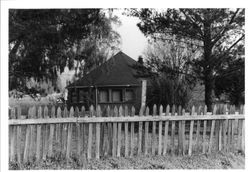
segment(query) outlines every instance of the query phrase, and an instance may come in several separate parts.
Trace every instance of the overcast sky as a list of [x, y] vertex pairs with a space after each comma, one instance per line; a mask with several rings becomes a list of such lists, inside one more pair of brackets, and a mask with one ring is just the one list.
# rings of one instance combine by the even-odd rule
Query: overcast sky
[[145, 49], [147, 44], [147, 40], [146, 38], [136, 25], [139, 21], [139, 18], [123, 15], [121, 10], [115, 10], [114, 13], [116, 15], [119, 17], [122, 23], [122, 25], [114, 28], [121, 36], [122, 41], [121, 50], [126, 54], [132, 58], [136, 60], [137, 60], [139, 55], [142, 55], [143, 50]]

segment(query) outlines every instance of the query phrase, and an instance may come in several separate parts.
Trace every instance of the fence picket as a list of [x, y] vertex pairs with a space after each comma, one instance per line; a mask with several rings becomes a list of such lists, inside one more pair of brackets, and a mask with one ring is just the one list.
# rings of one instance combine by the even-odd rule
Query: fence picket
[[[203, 136], [202, 143], [203, 141], [202, 146], [202, 153], [204, 154], [206, 151], [206, 137], [207, 129], [206, 131], [207, 125], [207, 120], [204, 120], [204, 121], [203, 125], [204, 123], [203, 128]], [[207, 114], [207, 106], [206, 105], [204, 106], [203, 115], [205, 115]]]
[[[194, 122], [192, 119], [190, 125], [189, 140], [188, 155], [191, 156], [192, 154], [192, 146], [193, 142], [192, 144], [193, 140], [193, 130]], [[191, 116], [194, 116], [195, 112], [195, 108], [193, 105], [192, 109]]]
[[[182, 151], [182, 121], [180, 121], [182, 120], [178, 121], [178, 154], [181, 155]], [[182, 110], [181, 112], [182, 108], [179, 104], [178, 111], [178, 116], [181, 116], [182, 114]]]
[[[117, 140], [117, 157], [120, 157], [121, 153], [121, 148], [122, 134], [121, 132], [122, 124], [120, 121], [118, 124]], [[123, 116], [123, 109], [121, 105], [119, 108], [118, 116], [120, 117]]]
[[[176, 114], [174, 104], [171, 110], [171, 117], [165, 117], [170, 115], [170, 105], [167, 106], [165, 116], [163, 116], [163, 106], [159, 106], [159, 116], [156, 116], [157, 112], [157, 108], [154, 104], [152, 117], [150, 116], [148, 107], [141, 108], [139, 116], [135, 116], [135, 107], [129, 113], [127, 105], [124, 110], [121, 105], [118, 110], [116, 106], [113, 109], [107, 108], [103, 116], [99, 105], [95, 112], [93, 104], [90, 108], [90, 118], [85, 118], [85, 108], [82, 108], [81, 113], [77, 107], [75, 110], [71, 106], [69, 117], [60, 121], [55, 119], [55, 113], [57, 113], [57, 118], [60, 118], [62, 112], [60, 107], [56, 110], [54, 105], [50, 112], [45, 105], [43, 116], [41, 107], [38, 108], [36, 118], [35, 116], [36, 108], [31, 106], [28, 111], [28, 119], [21, 120], [21, 108], [13, 109], [10, 112], [9, 134], [10, 152], [9, 157], [10, 161], [16, 161], [17, 154], [17, 161], [21, 164], [21, 150], [23, 151], [23, 163], [32, 162], [34, 155], [37, 163], [41, 158], [45, 159], [53, 156], [53, 150], [59, 146], [53, 144], [54, 139], [59, 140], [62, 155], [66, 157], [68, 163], [72, 154], [75, 150], [80, 162], [86, 162], [86, 157], [90, 160], [93, 156], [97, 159], [110, 153], [114, 157], [119, 157], [124, 155], [125, 157], [134, 155], [134, 147], [139, 146], [135, 154], [141, 154], [148, 155], [150, 151], [149, 149], [150, 145], [149, 140], [151, 140], [151, 151], [152, 155], [156, 155], [156, 148], [158, 155], [166, 155], [168, 151], [168, 147], [169, 121], [171, 121], [171, 127], [170, 148], [173, 155], [176, 151], [180, 154], [185, 155], [187, 151], [189, 156], [200, 151], [201, 131], [203, 126], [202, 147], [202, 153], [210, 153], [215, 150], [235, 150], [235, 148], [245, 151], [245, 118], [237, 115], [244, 115], [244, 107], [242, 106], [239, 114], [235, 110], [235, 106], [231, 106], [228, 114], [226, 105], [222, 107], [214, 106], [212, 116], [208, 116], [206, 105], [203, 111], [203, 116], [201, 116], [201, 106], [195, 114], [195, 106], [192, 107], [191, 116], [185, 116], [188, 114], [180, 105]], [[22, 135], [21, 125], [26, 125], [26, 129], [24, 144], [24, 150], [21, 149], [22, 142], [20, 135]], [[134, 125], [135, 122], [139, 123], [137, 144], [135, 146]], [[190, 121], [190, 127], [187, 143], [185, 128], [189, 123], [185, 121]], [[76, 136], [76, 145], [73, 145], [73, 126], [75, 126]], [[151, 139], [149, 139], [149, 122], [153, 122]], [[207, 121], [211, 121], [211, 129], [207, 137]], [[63, 113], [63, 117], [68, 117], [68, 112], [65, 106]], [[176, 122], [178, 122], [178, 137], [176, 134]], [[120, 117], [118, 118], [105, 118], [106, 116]], [[95, 145], [94, 153], [92, 150], [93, 145]], [[65, 156], [63, 150], [66, 145]], [[124, 122], [124, 135], [122, 130]], [[63, 125], [62, 130], [58, 125]], [[195, 121], [197, 121], [197, 127], [195, 127]], [[62, 138], [59, 137], [62, 131]], [[236, 119], [238, 119], [238, 124], [236, 124]], [[103, 144], [100, 143], [103, 138]], [[85, 141], [87, 146], [85, 150]], [[45, 120], [41, 118], [49, 118]], [[102, 134], [101, 130], [105, 130]], [[93, 133], [95, 141], [93, 141]], [[111, 139], [111, 147], [109, 141]], [[228, 122], [231, 121], [231, 126]], [[101, 135], [104, 135], [102, 139]]]
[[[12, 126], [8, 127], [10, 128], [9, 132], [10, 130], [10, 161], [13, 161], [14, 163], [15, 159], [15, 154], [16, 138], [16, 133], [17, 135], [16, 130], [16, 126]], [[16, 111], [14, 106], [12, 109], [11, 107], [11, 119], [16, 119]]]
[[[125, 129], [125, 157], [129, 156], [128, 155], [129, 149], [129, 142], [128, 127], [128, 122], [125, 122], [125, 127], [124, 125]], [[125, 111], [124, 116], [128, 116], [128, 106], [125, 106]]]
[[[66, 156], [67, 146], [67, 135], [68, 125], [70, 124], [63, 124], [62, 127], [63, 128], [62, 131], [62, 147], [63, 145], [62, 150], [62, 152], [63, 156]], [[63, 116], [63, 118], [67, 118], [68, 116], [68, 112], [67, 107], [64, 107]]]
[[[63, 147], [62, 132], [63, 128], [62, 124], [56, 124], [56, 136], [57, 134], [56, 142], [61, 149]], [[57, 110], [57, 114], [56, 118], [59, 118], [59, 120], [62, 116], [62, 111], [60, 107], [59, 106]]]
[[[223, 128], [224, 126], [223, 133], [223, 143], [224, 151], [227, 151], [227, 137], [228, 123], [228, 119], [226, 119], [225, 121], [224, 119]], [[225, 114], [226, 116], [227, 112], [227, 107], [228, 106], [224, 105], [223, 110], [223, 114]]]
[[[214, 135], [215, 121], [216, 120], [212, 120], [212, 123], [210, 133], [210, 137], [209, 144], [208, 153], [211, 153], [212, 151], [213, 143]], [[216, 115], [216, 111], [217, 109], [216, 104], [213, 109], [213, 111], [212, 115]]]
[[[81, 129], [82, 125], [79, 123], [77, 123], [75, 124], [76, 128], [76, 151], [77, 157], [80, 157], [81, 155], [81, 146], [83, 146], [82, 140], [83, 141], [82, 137], [83, 133], [81, 133]], [[80, 117], [80, 112], [78, 107], [76, 107], [75, 110], [75, 115], [76, 117]]]
[[[161, 155], [162, 153], [162, 121], [159, 121], [159, 125], [158, 136], [159, 140], [158, 145], [158, 155]], [[163, 107], [164, 106], [160, 105], [159, 114], [159, 116], [163, 116]]]
[[[135, 138], [134, 133], [134, 122], [131, 123], [131, 126], [130, 137], [131, 135], [130, 140], [131, 145], [129, 146], [131, 146], [130, 153], [130, 157], [132, 157], [134, 153], [134, 136]], [[133, 106], [131, 109], [131, 115], [132, 117], [135, 116], [135, 109]]]
[[[52, 157], [53, 153], [53, 144], [54, 132], [55, 124], [50, 124], [50, 129], [49, 140], [48, 155], [50, 157]], [[55, 108], [53, 105], [51, 112], [51, 118], [55, 118]]]
[[[22, 135], [21, 135], [22, 133], [21, 126], [17, 126], [17, 162], [20, 163], [21, 163], [22, 159], [21, 161], [21, 146], [20, 142], [21, 144], [21, 139]], [[21, 108], [20, 105], [17, 109], [17, 119], [21, 119]]]
[[[69, 123], [68, 126], [67, 141], [66, 156], [67, 162], [69, 162], [71, 154], [72, 140], [72, 130], [73, 124]], [[73, 117], [74, 115], [74, 109], [72, 106], [70, 109], [69, 117]]]
[[[29, 161], [29, 154], [30, 138], [30, 133], [31, 135], [30, 130], [30, 125], [27, 125], [26, 128], [25, 144], [24, 148], [23, 161], [25, 163]], [[31, 115], [32, 111], [32, 108], [29, 108], [28, 113], [28, 118], [31, 118], [32, 114]]]
[[[144, 155], [147, 155], [148, 153], [148, 149], [149, 145], [148, 147], [149, 139], [149, 122], [145, 122], [145, 138], [144, 136], [145, 141], [144, 142], [145, 146]], [[149, 107], [146, 107], [146, 109], [145, 116], [149, 116]]]
[[[163, 155], [166, 155], [168, 146], [168, 135], [169, 125], [169, 121], [165, 121], [164, 137], [164, 144], [163, 151]], [[170, 106], [168, 105], [167, 104], [166, 111], [165, 115], [168, 116], [169, 116], [169, 114]]]
[[[29, 153], [28, 157], [29, 155], [29, 160], [33, 160], [35, 145], [35, 141], [34, 143], [35, 137], [35, 125], [30, 125], [30, 141], [31, 139], [29, 149]], [[36, 114], [36, 109], [34, 105], [31, 109], [31, 118], [34, 119]]]
[[[153, 121], [153, 125], [152, 138], [152, 154], [155, 155], [156, 151], [156, 140], [157, 142], [156, 133], [156, 123], [157, 122]], [[156, 116], [157, 110], [157, 108], [155, 104], [153, 107], [153, 116]]]
[[[143, 123], [144, 122], [139, 122], [139, 126], [138, 137], [138, 146], [137, 153], [139, 156], [142, 152], [142, 131], [143, 127], [142, 129]], [[143, 116], [144, 111], [144, 107], [141, 107], [140, 109], [139, 116]]]
[[[89, 125], [88, 132], [88, 146], [87, 150], [88, 148], [87, 153], [87, 158], [90, 159], [92, 158], [92, 139], [93, 125], [92, 123], [87, 124]], [[91, 117], [94, 116], [94, 108], [92, 104], [90, 107], [90, 112], [89, 116]]]
[[[112, 147], [113, 145], [112, 150], [112, 156], [115, 157], [116, 157], [117, 153], [117, 122], [116, 122], [114, 123], [113, 124], [113, 140]], [[116, 117], [118, 116], [118, 110], [116, 106], [115, 105], [114, 111], [114, 115], [113, 113], [114, 117]]]
[[[171, 153], [173, 156], [175, 149], [175, 121], [172, 121], [171, 124]], [[175, 116], [175, 105], [172, 106], [172, 111], [171, 116]]]
[[[241, 140], [241, 149], [239, 150], [243, 150], [241, 151], [245, 152], [245, 120], [242, 120], [242, 124], [241, 133], [242, 133]], [[242, 110], [242, 114], [245, 114], [244, 106], [243, 104]]]
[[[185, 155], [186, 148], [185, 147], [185, 125], [186, 121], [184, 120], [182, 120], [182, 129], [181, 134], [182, 132], [181, 136], [182, 134], [182, 140], [181, 138], [182, 144], [182, 155]], [[182, 109], [182, 116], [185, 116], [185, 109]]]
[[[95, 153], [96, 159], [99, 159], [100, 157], [100, 123], [96, 123], [96, 140], [95, 144], [96, 148], [95, 150], [96, 154]], [[101, 117], [101, 109], [99, 105], [98, 105], [96, 109], [96, 117]]]
[[[200, 141], [200, 126], [201, 122], [199, 119], [197, 122], [196, 139], [196, 147], [198, 152], [200, 150], [200, 146], [199, 148], [200, 144], [199, 145]], [[201, 106], [198, 107], [197, 115], [201, 115]]]
[[[108, 146], [108, 150], [107, 151], [110, 156], [112, 153], [112, 124], [110, 121], [108, 124], [108, 143], [109, 141]], [[112, 111], [108, 105], [107, 110], [107, 116], [109, 117], [113, 116], [113, 109]]]
[[[87, 133], [88, 128], [88, 124], [81, 124], [80, 127], [80, 129], [82, 133], [82, 137], [80, 142], [82, 146], [82, 155], [80, 152], [80, 164], [81, 162], [84, 166], [86, 164], [87, 154], [87, 139], [88, 131]], [[82, 105], [81, 110], [79, 116], [82, 117], [86, 117], [85, 107], [83, 106]]]

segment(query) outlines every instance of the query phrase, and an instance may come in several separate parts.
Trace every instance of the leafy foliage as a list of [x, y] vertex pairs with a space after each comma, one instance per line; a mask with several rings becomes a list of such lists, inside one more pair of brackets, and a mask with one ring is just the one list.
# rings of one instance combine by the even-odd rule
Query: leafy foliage
[[[16, 88], [21, 86], [25, 87], [26, 80], [32, 77], [38, 80], [45, 79], [43, 78], [55, 80], [59, 73], [63, 72], [63, 71], [66, 66], [70, 69], [74, 69], [76, 61], [84, 61], [85, 66], [89, 66], [93, 65], [92, 58], [94, 55], [89, 56], [94, 52], [97, 53], [97, 43], [101, 44], [105, 44], [106, 47], [113, 43], [114, 44], [119, 43], [119, 35], [112, 30], [111, 23], [116, 21], [118, 23], [117, 18], [111, 15], [112, 11], [107, 11], [100, 9], [33, 9], [9, 9], [9, 67], [10, 89]], [[108, 12], [111, 14], [107, 17]]]

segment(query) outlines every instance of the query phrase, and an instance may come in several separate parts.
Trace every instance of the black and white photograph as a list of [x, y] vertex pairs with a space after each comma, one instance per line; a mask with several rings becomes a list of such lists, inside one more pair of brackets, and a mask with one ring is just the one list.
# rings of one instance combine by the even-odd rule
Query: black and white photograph
[[[217, 169], [246, 169], [245, 156], [245, 16], [245, 7], [192, 7], [170, 7], [165, 3], [159, 7], [107, 7], [87, 7], [82, 3], [73, 7], [69, 6], [61, 7], [58, 1], [58, 7], [20, 6], [10, 5], [4, 0], [4, 17], [7, 25], [1, 24], [1, 34], [1, 49], [7, 52], [1, 55], [1, 95], [7, 95], [1, 101], [1, 106], [7, 109], [1, 115], [1, 153], [1, 159], [5, 158], [4, 165], [9, 170], [140, 170]], [[2, 73], [3, 65], [7, 73]], [[3, 132], [3, 122], [6, 127]], [[7, 41], [2, 41], [5, 36]]]

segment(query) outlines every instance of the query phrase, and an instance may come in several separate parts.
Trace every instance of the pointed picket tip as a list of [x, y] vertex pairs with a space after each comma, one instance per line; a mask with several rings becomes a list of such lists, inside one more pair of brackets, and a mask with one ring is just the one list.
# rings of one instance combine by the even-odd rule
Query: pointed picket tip
[[201, 115], [201, 110], [202, 108], [199, 104], [197, 115]]
[[70, 112], [69, 116], [72, 117], [74, 116], [74, 108], [72, 107], [70, 108]]
[[131, 116], [135, 116], [135, 108], [136, 107], [132, 106], [131, 111]]
[[195, 113], [195, 106], [192, 106], [192, 110], [191, 115], [194, 115]]
[[146, 116], [149, 116], [149, 107], [147, 105], [146, 110]]
[[157, 111], [157, 107], [155, 103], [153, 106], [153, 116], [156, 116]]
[[51, 113], [51, 118], [55, 118], [55, 106], [52, 106]]
[[185, 113], [185, 109], [183, 107], [182, 112], [182, 116], [183, 116], [187, 115]]
[[159, 115], [162, 116], [163, 114], [163, 106], [161, 104], [159, 110]]
[[128, 107], [129, 106], [125, 105], [125, 110], [124, 115], [127, 116], [128, 116]]
[[98, 114], [95, 116], [100, 117], [101, 117], [101, 109], [100, 105], [98, 105], [96, 110], [96, 114]]
[[207, 105], [205, 105], [203, 111], [203, 115], [207, 115]]
[[42, 118], [42, 107], [40, 106], [39, 105], [38, 110], [37, 118]]
[[172, 111], [174, 116], [175, 110], [175, 105], [173, 103], [172, 107]]
[[57, 118], [61, 118], [61, 107], [58, 107], [57, 110]]
[[217, 107], [218, 106], [214, 105], [212, 115], [215, 115], [217, 112]]
[[117, 117], [118, 115], [118, 109], [116, 105], [114, 108], [114, 116]]
[[170, 107], [171, 106], [167, 105], [166, 110], [166, 111], [165, 115], [168, 116], [169, 115]]
[[15, 119], [16, 118], [15, 115], [15, 111], [16, 113], [15, 107], [12, 107], [11, 110], [11, 116], [10, 114], [11, 119]]
[[81, 112], [85, 112], [85, 106], [82, 106], [81, 108]]

